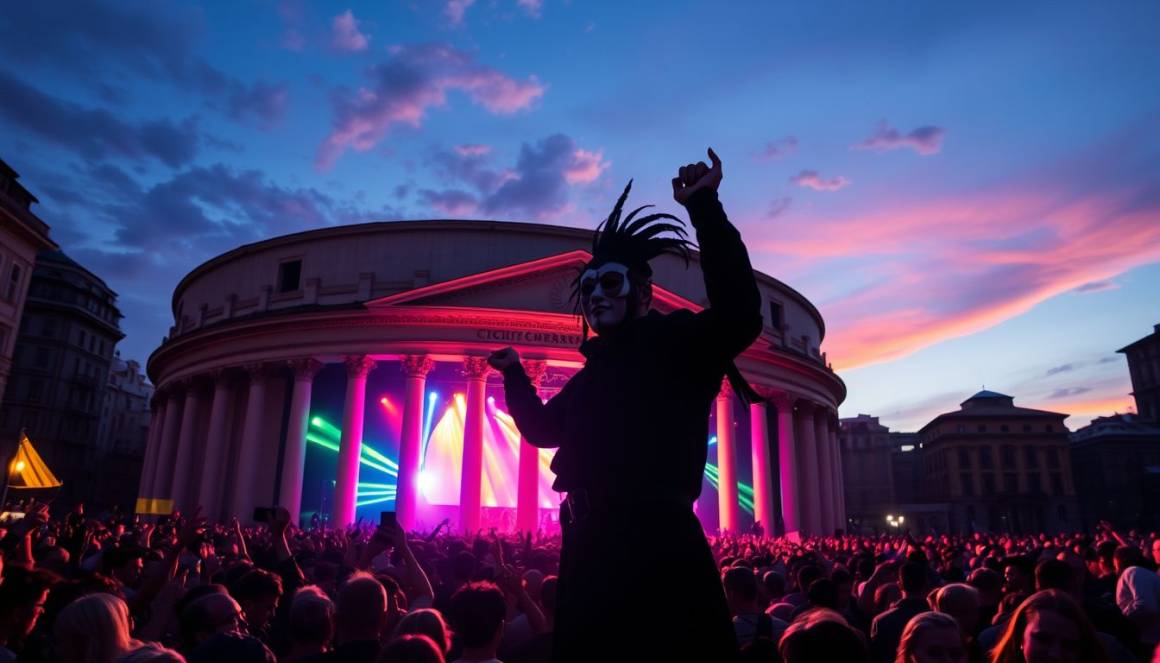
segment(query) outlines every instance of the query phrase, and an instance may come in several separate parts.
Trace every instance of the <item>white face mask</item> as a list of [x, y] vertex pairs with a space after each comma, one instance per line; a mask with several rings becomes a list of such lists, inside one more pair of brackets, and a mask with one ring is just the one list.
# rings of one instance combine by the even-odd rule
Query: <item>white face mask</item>
[[619, 263], [606, 263], [597, 268], [586, 270], [580, 278], [580, 292], [582, 297], [589, 298], [595, 294], [607, 298], [621, 298], [627, 296], [631, 287], [628, 275], [628, 267]]

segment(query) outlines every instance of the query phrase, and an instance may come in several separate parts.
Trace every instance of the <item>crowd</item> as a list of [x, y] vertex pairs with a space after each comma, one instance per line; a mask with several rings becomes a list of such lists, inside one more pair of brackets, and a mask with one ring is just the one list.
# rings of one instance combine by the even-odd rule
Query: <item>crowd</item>
[[[80, 663], [200, 662], [534, 662], [551, 660], [554, 604], [560, 545], [559, 537], [481, 533], [466, 538], [447, 531], [445, 523], [431, 532], [406, 533], [394, 527], [296, 528], [282, 508], [266, 524], [210, 523], [195, 513], [151, 522], [113, 513], [89, 518], [81, 507], [53, 515], [46, 505], [20, 505], [23, 517], [0, 524], [0, 661]], [[1016, 536], [1007, 534], [840, 536], [794, 540], [753, 535], [711, 537], [743, 661], [912, 663], [943, 662], [1125, 662], [1150, 660], [1160, 641], [1160, 535], [1119, 531], [1103, 523], [1096, 533]], [[665, 550], [623, 550], [625, 564], [647, 564]], [[681, 605], [639, 605], [638, 610], [682, 610]], [[608, 641], [608, 661], [617, 660], [617, 643]], [[640, 633], [641, 639], [664, 638], [665, 633]]]

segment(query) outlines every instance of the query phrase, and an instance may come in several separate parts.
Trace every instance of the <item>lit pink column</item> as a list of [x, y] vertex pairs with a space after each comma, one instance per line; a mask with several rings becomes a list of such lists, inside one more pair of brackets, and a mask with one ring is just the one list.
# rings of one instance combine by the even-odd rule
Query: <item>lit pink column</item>
[[172, 487], [178, 442], [185, 395], [180, 383], [176, 383], [170, 391], [158, 457], [151, 498], [169, 498], [173, 496]]
[[186, 385], [186, 396], [178, 442], [174, 475], [172, 497], [175, 509], [190, 512], [195, 505], [191, 503], [191, 492], [194, 469], [194, 459], [196, 454], [198, 418], [201, 410], [201, 388], [191, 380]]
[[234, 498], [231, 513], [246, 523], [252, 518], [253, 510], [257, 505], [267, 506], [268, 495], [259, 496], [254, 494], [258, 468], [263, 463], [273, 462], [272, 458], [262, 458], [264, 429], [263, 422], [266, 413], [267, 389], [267, 377], [266, 366], [259, 364], [252, 364], [244, 367], [249, 376], [248, 395], [237, 467], [234, 476]]
[[823, 408], [817, 407], [813, 418], [816, 445], [818, 454], [819, 480], [819, 495], [821, 534], [832, 534], [837, 522], [834, 494], [834, 478], [836, 474], [828, 427], [828, 412]]
[[312, 358], [302, 358], [287, 362], [294, 379], [287, 430], [286, 443], [279, 492], [279, 505], [287, 509], [290, 515], [290, 522], [296, 525], [300, 525], [300, 512], [307, 442], [306, 437], [308, 431], [313, 378], [324, 365]]
[[346, 357], [346, 364], [348, 376], [340, 445], [331, 526], [344, 527], [354, 523], [357, 499], [357, 491], [365, 409], [366, 383], [367, 376], [376, 363], [367, 355]]
[[796, 412], [795, 419], [798, 457], [801, 462], [803, 474], [802, 505], [802, 524], [804, 532], [810, 535], [816, 535], [822, 532], [820, 500], [818, 456], [813, 415], [814, 405], [808, 401], [800, 400], [795, 405]]
[[483, 445], [485, 418], [485, 394], [486, 378], [490, 369], [484, 357], [465, 357], [464, 362], [463, 375], [468, 378], [462, 466], [460, 506], [460, 527], [464, 532], [471, 533], [479, 529], [481, 521]]
[[785, 535], [793, 541], [801, 538], [801, 500], [794, 428], [793, 397], [783, 392], [774, 392], [771, 398], [777, 410], [777, 430], [781, 507]]
[[767, 404], [763, 401], [750, 403], [750, 437], [753, 472], [755, 519], [760, 524], [767, 536], [773, 536], [775, 529], [773, 490], [771, 467], [770, 445], [767, 416]]
[[405, 388], [396, 500], [397, 521], [406, 530], [415, 530], [419, 495], [419, 474], [421, 469], [422, 423], [423, 413], [426, 406], [425, 389], [426, 377], [435, 366], [435, 362], [427, 355], [410, 355], [402, 357], [402, 369], [405, 374]]
[[[519, 459], [516, 528], [523, 532], [533, 532], [538, 529], [539, 511], [538, 498], [539, 476], [539, 449], [531, 445], [521, 435], [519, 450]], [[523, 361], [524, 368], [534, 388], [538, 390], [542, 378], [546, 371], [546, 362], [539, 360]]]
[[214, 387], [209, 417], [206, 444], [206, 450], [198, 494], [198, 502], [202, 507], [202, 514], [212, 521], [221, 521], [224, 516], [222, 512], [222, 489], [227, 480], [225, 469], [227, 464], [230, 449], [229, 442], [229, 424], [228, 417], [230, 400], [234, 393], [230, 377], [224, 369], [218, 369], [213, 372]]
[[158, 393], [151, 399], [151, 415], [147, 446], [140, 479], [138, 497], [148, 499], [153, 497], [153, 480], [156, 469], [165, 409], [165, 399], [162, 394]]
[[733, 390], [728, 381], [723, 381], [716, 399], [716, 408], [718, 487], [719, 529], [723, 532], [737, 532], [740, 526], [740, 509], [738, 499], [736, 456], [734, 443]]

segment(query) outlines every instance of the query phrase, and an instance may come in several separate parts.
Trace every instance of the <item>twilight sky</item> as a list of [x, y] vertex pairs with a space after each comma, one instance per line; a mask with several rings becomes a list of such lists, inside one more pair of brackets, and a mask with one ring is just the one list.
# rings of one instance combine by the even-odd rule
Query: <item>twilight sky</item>
[[37, 210], [66, 252], [111, 283], [125, 315], [122, 357], [145, 360], [170, 325], [169, 299], [177, 280], [196, 265], [242, 243], [323, 225], [405, 218], [497, 218], [593, 227], [629, 177], [636, 178], [633, 200], [675, 210], [668, 181], [678, 164], [699, 160], [711, 144], [726, 162], [722, 198], [748, 244], [756, 267], [797, 288], [820, 308], [829, 329], [823, 348], [850, 388], [842, 416], [871, 412], [894, 429], [915, 429], [984, 386], [1016, 396], [1016, 404], [1070, 413], [1072, 429], [1131, 404], [1126, 362], [1113, 351], [1149, 333], [1160, 317], [1160, 9], [1156, 2], [944, 3], [909, 2], [665, 3], [534, 0], [384, 0], [340, 5], [268, 0], [207, 3], [83, 1], [10, 3], [0, 14], [0, 153], [41, 201]]

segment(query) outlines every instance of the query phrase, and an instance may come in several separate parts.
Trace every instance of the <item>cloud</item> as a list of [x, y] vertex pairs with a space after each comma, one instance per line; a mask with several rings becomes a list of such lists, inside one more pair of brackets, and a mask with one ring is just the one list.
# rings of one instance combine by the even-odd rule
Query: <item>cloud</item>
[[1071, 363], [1061, 365], [1049, 368], [1046, 372], [1044, 376], [1052, 376], [1057, 374], [1074, 370], [1075, 366]]
[[[246, 83], [219, 70], [194, 53], [198, 38], [203, 32], [204, 16], [198, 7], [157, 3], [130, 4], [97, 0], [79, 0], [67, 3], [24, 2], [5, 7], [5, 20], [0, 21], [0, 39], [7, 62], [29, 68], [51, 68], [64, 75], [98, 87], [111, 81], [119, 84], [135, 76], [167, 82], [180, 91], [194, 91], [202, 95], [209, 107], [236, 120], [245, 121], [255, 120], [263, 127], [274, 126], [284, 113], [288, 94], [286, 86], [259, 81]], [[44, 38], [50, 28], [52, 39]]]
[[829, 179], [822, 178], [818, 172], [813, 170], [802, 170], [800, 173], [789, 178], [790, 182], [799, 186], [813, 189], [817, 191], [837, 191], [849, 185], [850, 181], [843, 176], [839, 176]]
[[332, 21], [332, 44], [335, 49], [345, 52], [359, 52], [367, 49], [369, 45], [369, 37], [360, 31], [358, 21], [354, 16], [350, 9], [334, 17]]
[[491, 147], [484, 145], [460, 145], [451, 150], [438, 151], [427, 161], [435, 173], [451, 186], [442, 190], [428, 189], [420, 192], [419, 201], [445, 214], [460, 216], [476, 213], [511, 216], [522, 219], [545, 220], [558, 216], [571, 208], [569, 193], [571, 188], [592, 183], [602, 174], [609, 164], [603, 160], [602, 151], [582, 149], [569, 135], [553, 134], [533, 144], [523, 144], [514, 167], [502, 168], [495, 165]]
[[459, 190], [445, 190], [441, 191], [427, 190], [420, 190], [419, 195], [420, 202], [453, 217], [463, 217], [473, 215], [479, 202], [475, 196], [467, 192]]
[[1082, 394], [1091, 391], [1091, 388], [1087, 387], [1072, 387], [1068, 388], [1062, 388], [1052, 391], [1046, 398], [1049, 400], [1054, 400]]
[[449, 92], [460, 92], [492, 114], [505, 115], [529, 108], [546, 90], [534, 76], [522, 81], [511, 78], [495, 69], [475, 62], [471, 56], [448, 45], [431, 44], [419, 46], [397, 46], [392, 49], [390, 61], [369, 69], [370, 84], [356, 91], [340, 90], [334, 94], [335, 117], [333, 129], [317, 150], [316, 168], [328, 170], [347, 149], [365, 151], [373, 148], [396, 124], [419, 128], [429, 109], [445, 106]]
[[934, 126], [925, 126], [919, 127], [906, 134], [903, 134], [883, 121], [872, 136], [852, 146], [851, 149], [881, 152], [909, 148], [921, 155], [932, 155], [941, 151], [942, 141], [946, 133], [945, 128]]
[[1111, 363], [1116, 362], [1118, 363], [1122, 358], [1118, 355], [1112, 356], [1101, 358], [1098, 363], [1103, 364]]
[[799, 142], [797, 138], [793, 136], [786, 136], [786, 137], [772, 141], [767, 142], [761, 152], [757, 155], [759, 159], [766, 160], [771, 160], [778, 159], [796, 152]]
[[766, 214], [766, 218], [776, 218], [787, 212], [790, 207], [792, 200], [790, 197], [782, 197], [774, 200], [769, 210]]
[[517, 0], [517, 5], [523, 9], [530, 16], [538, 19], [541, 15], [543, 0]]
[[462, 25], [466, 11], [474, 4], [475, 0], [448, 0], [444, 8], [444, 16], [452, 27], [457, 27]]
[[1103, 280], [1099, 281], [1094, 281], [1087, 283], [1075, 288], [1073, 292], [1080, 293], [1091, 293], [1104, 291], [1118, 289], [1119, 285], [1113, 281], [1109, 280]]
[[833, 213], [812, 206], [797, 211], [794, 224], [754, 225], [744, 228], [751, 250], [776, 253], [806, 268], [803, 274], [786, 275], [808, 292], [811, 279], [832, 283], [835, 271], [882, 275], [860, 287], [821, 302], [828, 332], [824, 348], [836, 368], [845, 369], [903, 357], [931, 345], [984, 330], [1027, 311], [1040, 302], [1092, 282], [1107, 280], [1129, 269], [1160, 260], [1160, 190], [1150, 174], [1155, 172], [1154, 149], [1143, 137], [1155, 135], [1156, 126], [1130, 129], [1119, 136], [1049, 164], [1036, 164], [989, 187], [927, 196], [910, 192], [867, 201], [858, 211]]
[[88, 108], [44, 93], [0, 69], [0, 117], [19, 129], [76, 152], [91, 160], [119, 157], [138, 161], [151, 158], [173, 167], [178, 167], [191, 161], [196, 155], [199, 138], [196, 120], [189, 118], [177, 124], [167, 119], [133, 123], [102, 109]]
[[582, 183], [586, 184], [594, 181], [611, 165], [603, 160], [603, 155], [601, 151], [591, 152], [577, 148], [573, 153], [572, 162], [565, 168], [564, 173], [565, 180], [570, 184]]

